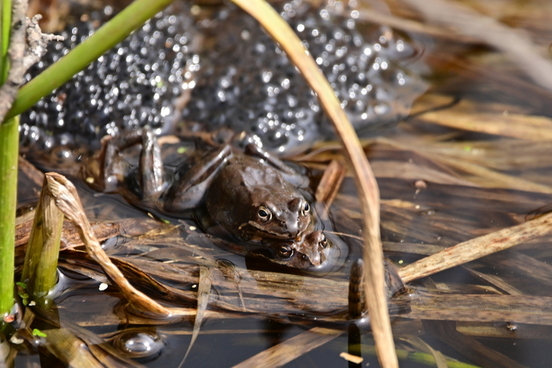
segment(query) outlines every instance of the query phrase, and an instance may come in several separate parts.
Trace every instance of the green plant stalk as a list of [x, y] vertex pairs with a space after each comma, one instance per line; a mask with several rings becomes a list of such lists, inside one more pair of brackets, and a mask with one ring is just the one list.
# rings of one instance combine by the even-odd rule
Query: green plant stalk
[[0, 126], [0, 241], [0, 316], [4, 315], [10, 311], [14, 303], [14, 256], [15, 234], [15, 225], [17, 194], [18, 154], [19, 132], [18, 133], [19, 117], [4, 121]]
[[85, 68], [92, 62], [127, 37], [131, 32], [139, 27], [146, 21], [165, 8], [175, 0], [136, 0], [112, 19], [95, 32], [92, 36], [74, 49], [35, 78], [21, 88], [11, 109], [8, 113], [6, 118], [10, 118], [23, 112], [32, 106], [43, 97], [47, 95], [70, 79], [77, 73]]
[[[396, 351], [398, 359], [401, 361], [409, 362], [413, 362], [431, 367], [435, 367], [436, 362], [435, 357], [431, 354], [420, 352], [413, 352], [401, 349], [397, 349]], [[453, 360], [447, 358], [446, 362], [448, 368], [481, 368], [478, 366]], [[366, 354], [371, 355], [375, 355], [376, 351], [374, 346], [363, 346], [362, 351]]]
[[22, 281], [27, 284], [27, 289], [35, 298], [39, 305], [46, 307], [49, 303], [48, 293], [52, 290], [56, 283], [57, 279], [57, 268], [63, 220], [63, 213], [58, 208], [48, 186], [47, 178], [45, 177], [39, 202], [35, 211], [35, 215], [26, 253], [22, 276]]
[[11, 0], [3, 0], [0, 4], [0, 86], [4, 84], [4, 83], [7, 78], [9, 67], [8, 52], [10, 33], [11, 35]]

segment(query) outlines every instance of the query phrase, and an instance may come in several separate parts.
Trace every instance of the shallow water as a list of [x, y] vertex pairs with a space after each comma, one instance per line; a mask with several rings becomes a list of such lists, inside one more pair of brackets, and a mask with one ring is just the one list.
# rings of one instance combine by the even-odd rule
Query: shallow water
[[[443, 109], [419, 114], [380, 137], [366, 142], [366, 151], [378, 179], [382, 198], [382, 237], [387, 254], [399, 265], [405, 265], [448, 246], [527, 221], [545, 212], [552, 199], [549, 156], [552, 147], [545, 135], [552, 130], [550, 92], [536, 86], [506, 58], [478, 44], [438, 37], [430, 50], [435, 82], [431, 91], [414, 104], [414, 114], [439, 107]], [[205, 244], [184, 244], [184, 236], [198, 235], [189, 222], [177, 229], [152, 220], [114, 195], [95, 195], [82, 184], [81, 189], [91, 219], [106, 221], [126, 219], [122, 226], [125, 235], [105, 243], [109, 253], [116, 254], [163, 284], [179, 290], [164, 295], [160, 290], [141, 284], [151, 296], [171, 305], [195, 307], [197, 263], [207, 264], [213, 271], [214, 284], [208, 309], [215, 312], [208, 316], [184, 366], [230, 367], [314, 327], [335, 327], [345, 333], [288, 363], [292, 367], [321, 367], [350, 365], [338, 355], [355, 348], [353, 333], [349, 333], [345, 322], [334, 323], [346, 311], [347, 267], [333, 275], [322, 278], [297, 277], [247, 270], [243, 258]], [[401, 367], [434, 366], [418, 362], [414, 353], [425, 350], [412, 336], [419, 337], [434, 349], [463, 362], [484, 366], [512, 366], [547, 367], [551, 357], [549, 339], [552, 322], [552, 270], [548, 236], [528, 241], [511, 249], [410, 283], [411, 309], [394, 318], [393, 326], [398, 349], [408, 357], [401, 357]], [[157, 321], [138, 318], [121, 310], [124, 303], [115, 288], [98, 291], [100, 281], [75, 276], [83, 273], [101, 280], [102, 275], [83, 254], [66, 250], [62, 254], [61, 269], [72, 277], [63, 279], [66, 290], [56, 299], [61, 325], [78, 325], [108, 340], [115, 332], [134, 327], [158, 333], [165, 344], [160, 354], [140, 363], [150, 367], [178, 366], [190, 342], [193, 325], [192, 318], [166, 325]], [[358, 236], [360, 231], [360, 214], [352, 180], [347, 177], [342, 186], [335, 206], [346, 213], [353, 223], [346, 226], [348, 234]], [[370, 332], [361, 333], [363, 364], [377, 365]], [[327, 151], [307, 158], [304, 164], [319, 168], [330, 158], [339, 157], [339, 152]], [[535, 1], [519, 7], [528, 20], [534, 19], [547, 4]], [[537, 43], [552, 31], [544, 22], [538, 30], [530, 29]], [[545, 139], [539, 141], [530, 133], [538, 116], [544, 117], [539, 126]], [[15, 366], [23, 366], [37, 358], [23, 353], [18, 355]], [[515, 19], [506, 4], [501, 6], [504, 21]], [[237, 266], [220, 266], [215, 259], [224, 259]], [[504, 121], [509, 129], [489, 130]], [[462, 119], [467, 122], [459, 129], [450, 125]], [[392, 11], [413, 15], [402, 6]], [[306, 342], [292, 344], [306, 351]], [[158, 231], [143, 237], [144, 229]], [[283, 357], [296, 356], [290, 351], [284, 351]], [[448, 106], [455, 98], [461, 101]], [[338, 211], [333, 218], [339, 223]], [[244, 304], [250, 311], [242, 312]]]

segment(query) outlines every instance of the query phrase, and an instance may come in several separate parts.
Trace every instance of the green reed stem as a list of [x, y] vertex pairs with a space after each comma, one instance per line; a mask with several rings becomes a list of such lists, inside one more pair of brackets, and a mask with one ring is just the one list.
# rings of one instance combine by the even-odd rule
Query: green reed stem
[[8, 51], [9, 42], [11, 26], [11, 0], [3, 0], [0, 4], [0, 86], [4, 83], [7, 77], [9, 66], [7, 51]]
[[15, 117], [6, 121], [0, 125], [0, 317], [4, 315], [10, 311], [14, 303], [14, 254], [15, 232], [15, 225], [17, 194], [18, 154], [19, 132], [18, 133], [19, 117]]
[[48, 174], [46, 174], [43, 185], [39, 202], [35, 211], [35, 215], [31, 232], [26, 253], [21, 280], [27, 284], [27, 289], [35, 298], [39, 305], [46, 307], [50, 301], [48, 294], [56, 284], [57, 278], [57, 268], [62, 228], [64, 215], [58, 208], [48, 186]]
[[20, 114], [67, 81], [74, 75], [85, 68], [92, 62], [124, 39], [134, 30], [138, 28], [147, 20], [168, 6], [173, 0], [136, 0], [112, 19], [95, 32], [91, 37], [76, 47], [70, 52], [20, 89], [19, 93], [11, 109], [7, 114], [7, 118]]
[[[0, 249], [0, 317], [8, 313], [11, 309], [14, 303], [14, 250], [15, 228], [15, 215], [17, 188], [18, 127], [18, 118], [8, 120], [0, 126]], [[0, 5], [0, 86], [4, 84], [7, 78], [9, 67], [8, 52], [11, 27], [11, 17], [12, 7], [11, 0], [1, 0]]]

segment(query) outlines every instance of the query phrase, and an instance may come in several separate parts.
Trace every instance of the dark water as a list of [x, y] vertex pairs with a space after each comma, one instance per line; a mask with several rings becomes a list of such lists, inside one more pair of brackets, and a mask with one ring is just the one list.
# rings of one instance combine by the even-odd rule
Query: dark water
[[[230, 367], [313, 327], [334, 327], [344, 331], [342, 335], [288, 363], [289, 367], [353, 367], [338, 355], [355, 348], [354, 335], [343, 321], [346, 308], [346, 282], [349, 264], [360, 253], [357, 248], [351, 252], [342, 269], [320, 279], [318, 291], [311, 288], [317, 281], [294, 279], [287, 284], [271, 287], [261, 279], [264, 273], [248, 270], [244, 258], [201, 242], [188, 249], [182, 239], [201, 235], [188, 221], [173, 233], [140, 211], [130, 206], [120, 196], [95, 193], [81, 183], [80, 187], [90, 218], [106, 221], [133, 219], [135, 223], [125, 224], [126, 234], [105, 242], [108, 253], [123, 257], [162, 283], [188, 293], [172, 299], [153, 289], [147, 294], [172, 306], [196, 307], [194, 301], [183, 298], [196, 292], [198, 259], [217, 271], [208, 310], [231, 312], [227, 315], [207, 318], [184, 366]], [[440, 160], [448, 154], [459, 162], [471, 162], [498, 173], [545, 186], [550, 185], [550, 165], [546, 162], [552, 148], [548, 143], [519, 139], [514, 145], [510, 138], [435, 125], [421, 114], [389, 132], [385, 137], [403, 145], [379, 143], [366, 149], [378, 178], [382, 199], [382, 239], [391, 259], [398, 264], [409, 264], [429, 253], [505, 227], [514, 226], [545, 212], [552, 199], [551, 190], [538, 190], [523, 183], [499, 181]], [[549, 93], [531, 86], [523, 75], [510, 65], [476, 59], [481, 55], [497, 55], [479, 45], [433, 40], [431, 66], [434, 70], [432, 92], [414, 108], [417, 112], [441, 106], [456, 99], [461, 101], [442, 110], [443, 118], [448, 112], [471, 114], [474, 122], [482, 111], [500, 116], [506, 111], [528, 116], [550, 116]], [[471, 317], [448, 318], [462, 335], [448, 341], [420, 319], [394, 316], [393, 325], [402, 367], [434, 366], [417, 360], [414, 353], [423, 350], [407, 342], [411, 335], [418, 336], [434, 349], [467, 364], [482, 366], [508, 366], [506, 360], [487, 360], [496, 353], [529, 367], [547, 367], [551, 357], [549, 346], [550, 322], [544, 311], [542, 321], [527, 323], [531, 311], [525, 307], [513, 305], [520, 313], [517, 320], [502, 318], [490, 321], [484, 317], [486, 305], [473, 303]], [[137, 360], [148, 367], [176, 367], [181, 361], [191, 340], [194, 319], [188, 318], [169, 324], [148, 320], [130, 321], [131, 314], [120, 313], [125, 303], [115, 288], [99, 291], [100, 282], [83, 275], [85, 269], [94, 269], [82, 254], [64, 251], [60, 265], [65, 275], [61, 280], [65, 289], [56, 299], [58, 321], [62, 326], [76, 324], [110, 341], [115, 333], [132, 328], [158, 336], [161, 342], [161, 351]], [[515, 295], [521, 301], [530, 297], [551, 298], [552, 272], [548, 265], [552, 257], [548, 249], [550, 238], [544, 237], [520, 245], [510, 250], [413, 282], [410, 286], [413, 297], [431, 306], [433, 296]], [[335, 206], [353, 220], [340, 230], [358, 237], [360, 229], [360, 214], [352, 180], [345, 179]], [[370, 332], [366, 329], [360, 333], [362, 365], [377, 366]], [[232, 279], [222, 277], [215, 260], [229, 261], [231, 271], [239, 270], [236, 283], [245, 287], [241, 300]], [[39, 361], [32, 349], [17, 356], [15, 367]], [[144, 238], [135, 233], [137, 223], [150, 229], [162, 230], [161, 234]], [[430, 151], [426, 149], [465, 144], [457, 151]], [[43, 354], [42, 366], [60, 366], [59, 362]], [[241, 313], [242, 300], [255, 312]], [[428, 187], [421, 189], [414, 184], [423, 179]], [[474, 356], [473, 341], [483, 347]], [[154, 267], [162, 262], [166, 265], [165, 273]], [[436, 314], [424, 320], [447, 320]], [[462, 155], [458, 152], [473, 152], [473, 156]], [[417, 42], [428, 41], [424, 34]], [[506, 284], [500, 284], [490, 276], [498, 278]], [[239, 108], [246, 110], [252, 107], [245, 104]], [[342, 322], [334, 324], [336, 314]], [[337, 210], [333, 219], [339, 223]], [[226, 310], [220, 302], [228, 302]], [[495, 73], [485, 73], [490, 67]]]

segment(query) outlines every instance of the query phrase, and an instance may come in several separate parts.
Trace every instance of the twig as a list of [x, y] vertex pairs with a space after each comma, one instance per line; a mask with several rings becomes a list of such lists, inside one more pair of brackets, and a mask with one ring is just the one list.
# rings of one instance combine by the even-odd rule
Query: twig
[[42, 57], [47, 52], [47, 43], [51, 41], [62, 41], [64, 37], [41, 33], [38, 23], [42, 15], [36, 15], [31, 19], [25, 17], [27, 6], [27, 2], [22, 0], [13, 0], [13, 12], [12, 31], [9, 50], [10, 68], [7, 79], [0, 89], [0, 121], [2, 121], [11, 107], [16, 96], [19, 88], [23, 83], [26, 71]]

